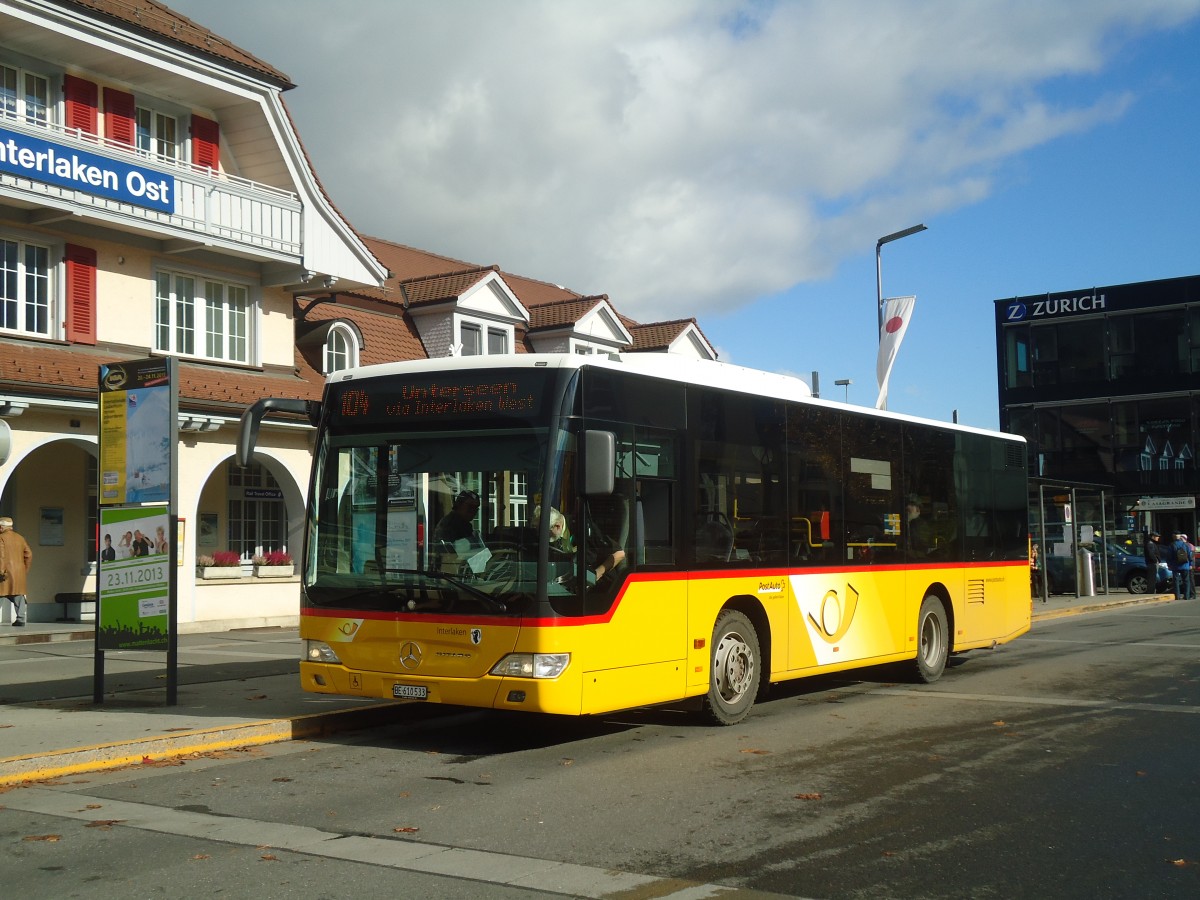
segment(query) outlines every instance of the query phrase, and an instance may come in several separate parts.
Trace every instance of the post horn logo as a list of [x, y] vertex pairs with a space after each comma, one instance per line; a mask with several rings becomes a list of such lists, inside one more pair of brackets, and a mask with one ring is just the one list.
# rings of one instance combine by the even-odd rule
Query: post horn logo
[[840, 599], [836, 590], [829, 590], [822, 599], [818, 617], [809, 612], [809, 619], [822, 639], [831, 644], [839, 643], [851, 627], [859, 599], [859, 592], [847, 583], [845, 603]]

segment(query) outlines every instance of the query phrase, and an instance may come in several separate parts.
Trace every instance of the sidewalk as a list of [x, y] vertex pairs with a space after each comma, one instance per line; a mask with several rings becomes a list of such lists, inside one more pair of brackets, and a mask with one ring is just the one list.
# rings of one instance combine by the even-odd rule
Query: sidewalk
[[[364, 728], [389, 721], [398, 705], [395, 701], [319, 695], [302, 692], [297, 672], [301, 646], [297, 629], [269, 627], [179, 636], [177, 705], [167, 707], [165, 653], [105, 652], [103, 704], [94, 705], [94, 635], [91, 623], [41, 623], [19, 628], [0, 626], [0, 787], [126, 766], [165, 764], [168, 760]], [[1083, 597], [1056, 596], [1032, 602], [1034, 627], [1041, 621], [1116, 607], [1171, 601], [1172, 595], [1133, 595], [1120, 591], [1107, 596]]]

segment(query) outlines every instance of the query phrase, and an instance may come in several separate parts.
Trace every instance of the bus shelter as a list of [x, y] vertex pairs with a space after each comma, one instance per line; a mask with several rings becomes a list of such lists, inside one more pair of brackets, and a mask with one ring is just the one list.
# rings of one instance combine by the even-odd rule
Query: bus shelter
[[1140, 538], [1127, 520], [1118, 524], [1115, 506], [1115, 492], [1111, 486], [1079, 482], [1055, 481], [1039, 478], [1030, 478], [1030, 520], [1031, 554], [1037, 552], [1038, 562], [1032, 581], [1033, 598], [1044, 600], [1051, 594], [1072, 594], [1077, 597], [1106, 594], [1125, 585], [1117, 564], [1131, 554], [1140, 555], [1142, 551]]

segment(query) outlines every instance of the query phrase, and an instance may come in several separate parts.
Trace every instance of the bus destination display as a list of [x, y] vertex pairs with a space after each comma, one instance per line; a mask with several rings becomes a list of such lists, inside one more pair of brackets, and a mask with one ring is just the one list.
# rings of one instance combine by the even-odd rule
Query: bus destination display
[[332, 412], [339, 418], [380, 422], [401, 419], [429, 422], [489, 419], [501, 417], [529, 418], [538, 414], [545, 385], [545, 372], [510, 371], [500, 373], [444, 373], [426, 378], [403, 377], [337, 386], [331, 389]]

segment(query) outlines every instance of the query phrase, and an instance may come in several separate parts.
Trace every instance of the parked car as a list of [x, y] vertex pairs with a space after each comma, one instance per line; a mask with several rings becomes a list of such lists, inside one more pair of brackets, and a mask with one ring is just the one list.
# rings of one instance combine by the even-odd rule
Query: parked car
[[[1152, 581], [1144, 557], [1130, 552], [1118, 544], [1107, 542], [1105, 546], [1109, 590], [1125, 587], [1131, 593], [1139, 594], [1173, 590], [1173, 577], [1166, 562], [1159, 562], [1156, 578]], [[1076, 559], [1072, 557], [1050, 556], [1046, 564], [1047, 587], [1050, 594], [1076, 593]], [[1088, 548], [1092, 550], [1096, 590], [1102, 589], [1103, 582], [1100, 577], [1101, 547], [1094, 545]]]

